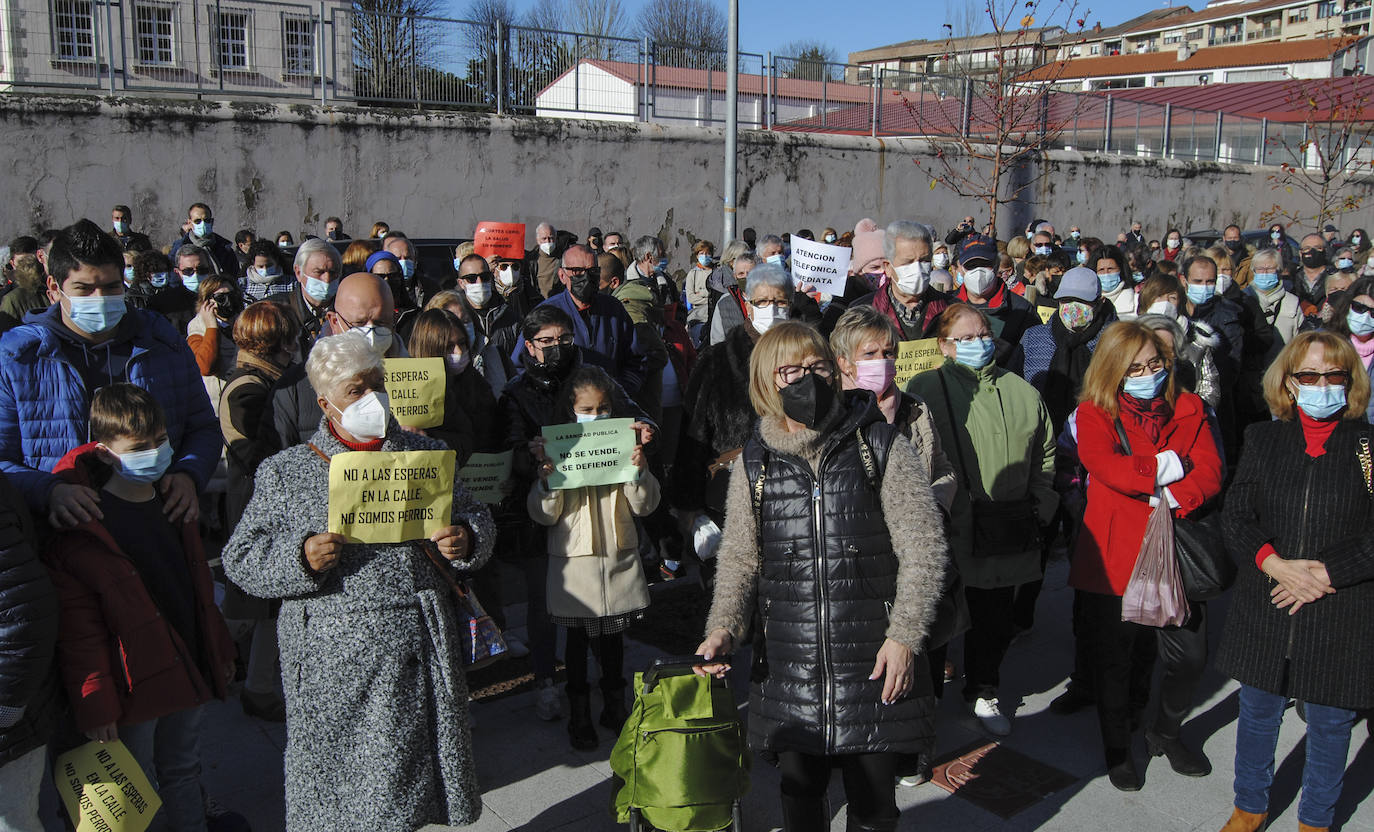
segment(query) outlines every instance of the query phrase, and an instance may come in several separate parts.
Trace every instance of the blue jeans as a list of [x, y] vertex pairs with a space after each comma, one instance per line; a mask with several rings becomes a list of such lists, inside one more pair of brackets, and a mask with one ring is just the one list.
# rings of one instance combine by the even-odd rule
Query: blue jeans
[[[1355, 711], [1310, 703], [1306, 703], [1307, 724], [1306, 755], [1298, 814], [1299, 822], [1319, 828], [1329, 827], [1333, 821], [1335, 805], [1340, 795], [1352, 731], [1356, 718]], [[1239, 694], [1239, 718], [1237, 728], [1234, 791], [1236, 808], [1255, 814], [1267, 814], [1279, 731], [1287, 702], [1285, 697], [1242, 684]]]
[[146, 722], [118, 727], [119, 735], [164, 803], [150, 825], [149, 832], [206, 832], [205, 805], [200, 782], [201, 762], [198, 742], [204, 707], [198, 706]]

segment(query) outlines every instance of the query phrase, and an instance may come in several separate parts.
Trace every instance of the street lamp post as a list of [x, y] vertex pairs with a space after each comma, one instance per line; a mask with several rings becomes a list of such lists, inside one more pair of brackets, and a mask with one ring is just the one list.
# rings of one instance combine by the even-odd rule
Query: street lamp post
[[739, 0], [729, 0], [729, 9], [726, 90], [727, 105], [723, 194], [723, 237], [721, 241], [722, 248], [735, 238], [736, 220], [737, 143], [738, 127]]

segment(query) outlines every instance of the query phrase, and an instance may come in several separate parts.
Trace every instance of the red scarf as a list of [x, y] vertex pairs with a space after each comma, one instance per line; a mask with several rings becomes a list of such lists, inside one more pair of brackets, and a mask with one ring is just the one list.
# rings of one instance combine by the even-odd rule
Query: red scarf
[[1326, 444], [1341, 419], [1340, 415], [1324, 420], [1315, 420], [1300, 408], [1296, 408], [1306, 444], [1306, 452], [1309, 457], [1316, 458], [1324, 455]]
[[1143, 430], [1152, 443], [1157, 447], [1164, 427], [1172, 416], [1172, 408], [1164, 397], [1160, 396], [1147, 400], [1142, 400], [1123, 392], [1118, 395], [1118, 403], [1122, 417], [1128, 417], [1133, 424]]
[[350, 441], [342, 437], [336, 429], [332, 421], [328, 421], [327, 424], [330, 432], [333, 437], [351, 451], [377, 451], [381, 449], [384, 441], [384, 437], [372, 441], [359, 443]]

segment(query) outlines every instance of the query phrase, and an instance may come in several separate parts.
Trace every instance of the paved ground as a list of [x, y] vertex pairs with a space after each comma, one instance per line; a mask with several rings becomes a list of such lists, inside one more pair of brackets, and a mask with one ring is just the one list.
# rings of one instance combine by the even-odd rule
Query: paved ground
[[[1199, 688], [1196, 713], [1184, 729], [1185, 740], [1204, 749], [1216, 769], [1208, 778], [1177, 777], [1162, 759], [1149, 761], [1143, 791], [1128, 795], [1114, 790], [1104, 776], [1094, 713], [1089, 711], [1063, 718], [1047, 712], [1048, 703], [1060, 690], [1071, 666], [1070, 591], [1065, 587], [1066, 565], [1052, 563], [1034, 633], [1014, 645], [1003, 670], [1004, 702], [1020, 701], [1012, 734], [1003, 744], [1077, 777], [1075, 783], [1006, 821], [930, 784], [899, 792], [903, 829], [980, 830], [1069, 830], [1110, 829], [1116, 832], [1216, 832], [1229, 814], [1237, 703], [1235, 685], [1210, 670]], [[474, 733], [485, 806], [482, 818], [466, 830], [594, 831], [618, 829], [607, 809], [611, 796], [607, 758], [614, 739], [603, 732], [603, 745], [593, 754], [571, 750], [563, 724], [540, 722], [534, 715], [531, 695], [523, 694], [473, 706]], [[286, 729], [245, 717], [233, 701], [213, 707], [204, 747], [207, 787], [220, 802], [248, 815], [256, 832], [283, 829], [282, 753]], [[1374, 744], [1364, 723], [1357, 726], [1337, 826], [1350, 832], [1374, 832]], [[1296, 714], [1289, 711], [1281, 737], [1271, 830], [1295, 830], [1304, 730]], [[745, 827], [752, 832], [775, 829], [780, 825], [776, 774], [758, 763], [745, 807]], [[961, 748], [983, 737], [975, 721], [963, 711], [956, 680], [941, 704], [939, 752]], [[659, 652], [632, 642], [627, 651], [627, 666], [641, 669]], [[836, 815], [831, 829], [844, 830], [843, 796], [837, 778], [830, 791]], [[1213, 645], [1219, 635], [1225, 610], [1213, 610]], [[1137, 765], [1145, 763], [1143, 741], [1137, 740]], [[738, 701], [745, 701], [743, 688], [736, 687]]]

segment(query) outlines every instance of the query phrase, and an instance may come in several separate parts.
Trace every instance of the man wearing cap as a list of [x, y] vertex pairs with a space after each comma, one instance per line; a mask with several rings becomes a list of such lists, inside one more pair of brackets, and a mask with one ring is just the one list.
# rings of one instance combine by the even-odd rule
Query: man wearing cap
[[[939, 315], [950, 305], [949, 297], [931, 286], [933, 243], [929, 227], [910, 221], [897, 221], [890, 224], [883, 233], [883, 280], [874, 292], [855, 301], [855, 305], [872, 305], [896, 324], [903, 340], [913, 340], [934, 337]], [[856, 247], [861, 232], [856, 232]]]
[[956, 282], [958, 286], [955, 295], [958, 300], [978, 307], [988, 315], [991, 329], [998, 342], [994, 360], [1005, 369], [1025, 331], [1039, 322], [1030, 303], [1010, 290], [998, 276], [995, 267], [998, 256], [995, 239], [979, 234], [973, 234], [965, 237], [957, 252]]

